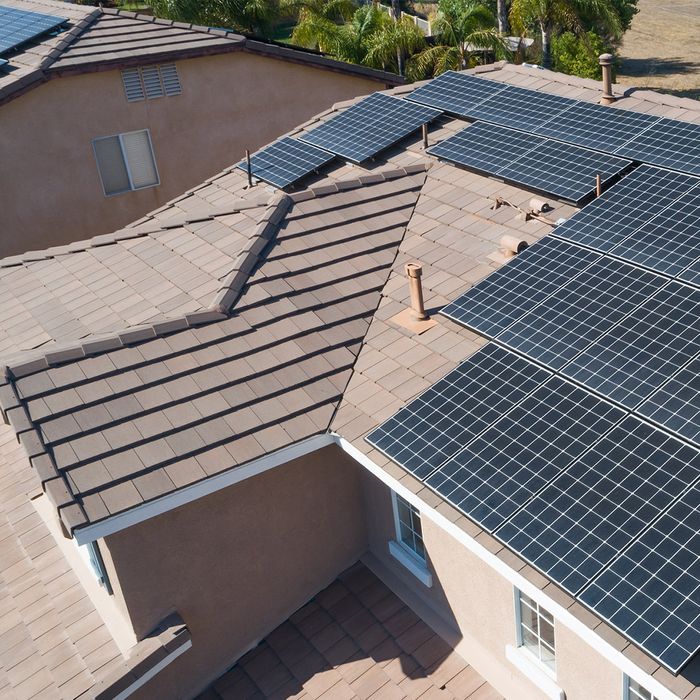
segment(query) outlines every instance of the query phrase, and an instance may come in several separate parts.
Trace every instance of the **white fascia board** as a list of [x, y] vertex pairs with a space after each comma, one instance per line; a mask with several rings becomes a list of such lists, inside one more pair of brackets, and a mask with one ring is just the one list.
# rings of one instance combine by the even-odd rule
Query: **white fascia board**
[[557, 603], [537, 587], [480, 544], [463, 530], [426, 503], [375, 463], [356, 447], [339, 435], [335, 435], [338, 445], [350, 456], [381, 481], [411, 504], [470, 551], [516, 587], [548, 610], [558, 622], [563, 624], [623, 672], [637, 681], [660, 700], [682, 700], [603, 639], [566, 609]]
[[326, 433], [315, 436], [268, 454], [260, 458], [203, 480], [93, 524], [74, 530], [73, 535], [78, 544], [82, 545], [108, 536], [144, 521], [206, 496], [327, 446], [338, 443], [333, 435]]

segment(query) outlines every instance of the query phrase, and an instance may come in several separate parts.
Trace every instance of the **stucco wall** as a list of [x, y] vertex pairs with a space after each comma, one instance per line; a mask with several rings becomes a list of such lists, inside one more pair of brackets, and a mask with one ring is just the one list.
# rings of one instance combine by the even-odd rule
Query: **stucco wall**
[[139, 698], [189, 698], [230, 666], [241, 655], [359, 558], [367, 545], [358, 468], [337, 447], [328, 447], [309, 457], [302, 458], [108, 537], [103, 550], [117, 596], [121, 596], [138, 638], [148, 632], [173, 610], [179, 611], [191, 631], [193, 647], [150, 683]]
[[[371, 560], [377, 560], [377, 573], [396, 582], [395, 590], [447, 639], [493, 687], [510, 700], [542, 700], [546, 696], [505, 658], [505, 645], [516, 645], [516, 634], [513, 586], [500, 575], [426, 517], [422, 519], [424, 539], [433, 578], [433, 588], [427, 588], [388, 553], [388, 541], [395, 538], [390, 489], [365, 471], [362, 478]], [[623, 674], [561, 623], [556, 623], [555, 630], [557, 653], [557, 684], [565, 691], [567, 700], [620, 700]]]
[[[247, 147], [253, 151], [337, 102], [384, 88], [376, 81], [261, 56], [237, 52], [214, 56], [177, 61], [182, 88], [182, 95], [130, 103], [125, 98], [119, 70], [114, 70], [53, 79], [0, 107], [0, 256], [61, 244], [113, 231], [131, 222], [239, 160]], [[150, 128], [161, 186], [107, 197], [102, 190], [91, 144], [94, 138]]]

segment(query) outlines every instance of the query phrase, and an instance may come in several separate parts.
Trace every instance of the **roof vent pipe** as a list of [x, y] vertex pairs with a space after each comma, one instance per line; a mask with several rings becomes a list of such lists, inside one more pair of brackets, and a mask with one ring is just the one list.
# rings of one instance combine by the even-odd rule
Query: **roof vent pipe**
[[605, 53], [599, 56], [599, 62], [602, 70], [603, 94], [600, 100], [600, 104], [612, 104], [616, 99], [612, 91], [612, 71], [613, 55]]
[[429, 318], [425, 310], [423, 296], [421, 280], [422, 273], [422, 269], [421, 265], [414, 263], [406, 263], [405, 270], [409, 280], [411, 302], [412, 316], [416, 321], [424, 321]]
[[507, 257], [512, 257], [524, 251], [528, 246], [528, 242], [509, 235], [503, 235], [500, 242], [503, 254]]

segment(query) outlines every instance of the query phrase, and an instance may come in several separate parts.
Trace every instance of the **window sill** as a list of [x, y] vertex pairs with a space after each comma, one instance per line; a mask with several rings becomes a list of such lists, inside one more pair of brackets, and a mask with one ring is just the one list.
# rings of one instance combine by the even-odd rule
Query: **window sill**
[[510, 645], [506, 645], [505, 650], [507, 659], [525, 676], [542, 691], [549, 700], [566, 700], [565, 692], [557, 686], [553, 678], [541, 667], [537, 663], [527, 652], [521, 648], [517, 648]]
[[388, 543], [390, 555], [394, 558], [413, 574], [419, 581], [428, 588], [432, 587], [432, 576], [427, 567], [418, 563], [411, 555], [407, 553], [401, 545], [392, 540]]

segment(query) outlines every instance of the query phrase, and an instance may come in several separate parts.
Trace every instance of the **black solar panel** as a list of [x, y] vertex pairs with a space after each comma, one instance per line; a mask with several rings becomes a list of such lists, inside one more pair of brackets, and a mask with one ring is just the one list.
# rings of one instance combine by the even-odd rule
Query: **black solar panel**
[[590, 447], [624, 415], [623, 411], [558, 377], [552, 377], [492, 426], [484, 431], [464, 449], [434, 472], [427, 481], [428, 485], [487, 530], [492, 531], [500, 525], [537, 492]]
[[480, 121], [486, 121], [526, 131], [536, 131], [537, 127], [543, 125], [559, 113], [577, 104], [574, 100], [551, 94], [526, 89], [510, 85], [502, 91], [467, 110], [462, 114]]
[[375, 93], [352, 106], [348, 109], [301, 136], [301, 140], [324, 149], [355, 163], [360, 163], [391, 146], [423, 125], [440, 116], [440, 111], [381, 93]]
[[[600, 337], [561, 371], [566, 375], [630, 408], [635, 407], [700, 352], [700, 291], [671, 280], [666, 286], [624, 317], [619, 324]], [[649, 295], [648, 287], [645, 296]]]
[[700, 175], [700, 125], [666, 118], [661, 118], [646, 130], [616, 151], [617, 155], [693, 174]]
[[367, 436], [367, 441], [400, 465], [420, 478], [424, 478], [439, 465], [458, 451], [470, 440], [548, 378], [549, 373], [495, 345], [488, 344]]
[[498, 336], [499, 341], [524, 353], [555, 369], [559, 369], [591, 343], [610, 331], [611, 327], [623, 319], [664, 284], [665, 280], [656, 275], [609, 258], [603, 258], [590, 266]]
[[[580, 598], [599, 615], [675, 674], [700, 650], [700, 490], [697, 485], [690, 489], [607, 569], [581, 593]], [[696, 453], [687, 458], [697, 465], [699, 460]]]
[[494, 337], [595, 261], [599, 259], [600, 255], [548, 236], [528, 248], [502, 267], [442, 309], [442, 314], [488, 337]]
[[700, 445], [700, 366], [700, 358], [696, 358], [674, 376], [636, 409], [641, 414], [686, 438]]
[[406, 96], [408, 100], [439, 109], [450, 114], [461, 116], [468, 116], [475, 106], [492, 96], [502, 92], [508, 87], [504, 84], [470, 75], [448, 71]]
[[[258, 151], [251, 156], [251, 168], [253, 176], [279, 188], [283, 188], [291, 184], [322, 167], [334, 159], [334, 155], [309, 144], [287, 137], [283, 138]], [[247, 169], [246, 162], [242, 161], [236, 166], [243, 170]]]
[[694, 263], [690, 265], [687, 269], [680, 273], [679, 278], [685, 281], [700, 287], [700, 259]]
[[56, 29], [66, 22], [65, 18], [12, 8], [0, 5], [0, 55], [38, 37]]
[[555, 115], [541, 126], [535, 129], [535, 133], [608, 153], [612, 153], [659, 119], [659, 117], [622, 109], [617, 109], [586, 102], [570, 100], [572, 104], [565, 110]]
[[671, 172], [647, 165], [642, 165], [589, 204], [563, 224], [554, 229], [554, 235], [606, 252], [697, 184], [697, 179], [687, 175]]
[[673, 277], [680, 275], [683, 270], [700, 258], [700, 184], [684, 194], [653, 219], [642, 226], [609, 252], [614, 255]]
[[566, 590], [574, 595], [596, 576], [700, 475], [700, 456], [695, 449], [630, 415], [496, 531], [497, 537]]
[[460, 131], [427, 150], [429, 154], [461, 165], [488, 173], [497, 174], [514, 160], [545, 144], [545, 139], [518, 131], [485, 123], [477, 123]]

